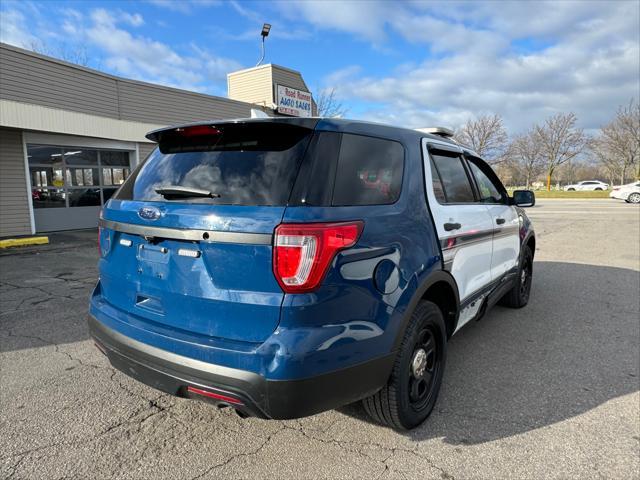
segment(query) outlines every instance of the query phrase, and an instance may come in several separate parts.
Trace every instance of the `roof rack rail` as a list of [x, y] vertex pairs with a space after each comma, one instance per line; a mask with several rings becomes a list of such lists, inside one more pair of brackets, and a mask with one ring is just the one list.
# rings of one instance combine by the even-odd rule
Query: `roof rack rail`
[[437, 135], [446, 138], [450, 138], [454, 136], [454, 130], [444, 127], [426, 127], [424, 128], [420, 128], [414, 129], [421, 132], [426, 133]]

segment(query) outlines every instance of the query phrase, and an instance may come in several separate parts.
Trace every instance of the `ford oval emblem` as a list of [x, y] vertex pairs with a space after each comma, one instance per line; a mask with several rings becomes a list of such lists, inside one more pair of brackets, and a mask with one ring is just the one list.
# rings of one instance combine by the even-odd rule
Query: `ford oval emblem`
[[142, 218], [148, 220], [157, 220], [161, 215], [161, 213], [159, 209], [154, 207], [146, 206], [147, 207], [143, 207], [138, 210], [138, 215]]

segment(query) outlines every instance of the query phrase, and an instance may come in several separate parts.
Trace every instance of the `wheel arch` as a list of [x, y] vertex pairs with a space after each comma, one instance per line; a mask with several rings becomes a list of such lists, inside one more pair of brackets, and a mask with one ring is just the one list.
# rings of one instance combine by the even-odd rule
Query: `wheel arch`
[[528, 246], [530, 249], [532, 254], [532, 258], [535, 257], [535, 252], [536, 240], [534, 235], [530, 234], [525, 240], [524, 245]]
[[431, 273], [419, 286], [415, 291], [409, 304], [402, 318], [402, 323], [396, 335], [394, 345], [394, 349], [398, 348], [401, 342], [410, 319], [419, 301], [426, 300], [433, 302], [441, 309], [447, 329], [447, 338], [451, 337], [456, 328], [459, 312], [459, 294], [457, 285], [454, 278], [450, 273], [443, 270], [438, 270]]

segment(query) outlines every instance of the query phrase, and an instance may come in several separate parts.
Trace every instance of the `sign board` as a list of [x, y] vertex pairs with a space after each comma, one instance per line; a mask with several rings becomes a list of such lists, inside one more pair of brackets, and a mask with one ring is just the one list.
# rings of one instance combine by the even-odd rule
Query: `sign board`
[[312, 96], [310, 92], [300, 90], [280, 85], [276, 85], [276, 91], [277, 111], [282, 114], [303, 117], [312, 117]]

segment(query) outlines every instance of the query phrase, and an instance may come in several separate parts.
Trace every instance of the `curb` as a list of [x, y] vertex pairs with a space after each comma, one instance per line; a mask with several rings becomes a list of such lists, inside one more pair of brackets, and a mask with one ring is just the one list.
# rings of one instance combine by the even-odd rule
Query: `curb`
[[15, 247], [27, 246], [34, 245], [43, 245], [49, 243], [49, 238], [46, 236], [37, 236], [35, 237], [27, 237], [23, 238], [11, 239], [0, 240], [0, 249]]

